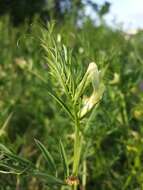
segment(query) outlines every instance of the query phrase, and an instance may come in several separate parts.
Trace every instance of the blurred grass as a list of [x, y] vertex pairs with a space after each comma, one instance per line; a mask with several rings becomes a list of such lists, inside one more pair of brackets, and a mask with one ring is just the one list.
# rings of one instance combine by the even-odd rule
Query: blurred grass
[[[73, 57], [73, 61], [83, 73], [90, 61], [95, 61], [101, 69], [105, 70], [105, 77], [104, 77], [106, 89], [103, 100], [97, 112], [93, 114], [89, 121], [89, 127], [86, 136], [88, 142], [84, 144], [88, 151], [87, 164], [87, 169], [88, 173], [87, 180], [87, 189], [112, 190], [126, 190], [124, 189], [132, 190], [143, 189], [143, 162], [142, 158], [143, 152], [143, 61], [142, 53], [143, 49], [142, 43], [143, 39], [143, 32], [139, 31], [136, 35], [130, 35], [126, 34], [120, 30], [113, 30], [105, 25], [95, 27], [88, 19], [81, 27], [76, 27], [70, 22], [66, 22], [61, 25], [56, 25], [54, 31], [55, 38], [64, 42], [67, 47], [72, 49]], [[5, 129], [4, 133], [0, 133], [0, 141], [12, 149], [18, 154], [30, 159], [38, 165], [41, 163], [43, 167], [47, 167], [43, 161], [34, 143], [34, 138], [38, 139], [43, 142], [59, 164], [59, 156], [57, 153], [57, 141], [60, 135], [65, 142], [67, 151], [71, 152], [72, 134], [72, 126], [64, 112], [48, 94], [47, 89], [52, 89], [51, 85], [52, 81], [49, 80], [48, 72], [48, 66], [44, 58], [43, 51], [40, 46], [39, 38], [41, 34], [39, 27], [35, 22], [30, 27], [26, 24], [18, 28], [14, 28], [10, 25], [8, 16], [0, 19], [0, 124], [1, 130], [10, 113], [13, 113]], [[43, 190], [48, 189], [41, 181], [27, 178], [19, 178], [9, 175], [7, 176], [0, 174], [0, 190], [7, 190], [16, 189]], [[32, 67], [34, 71], [38, 73], [47, 81], [47, 85], [43, 84], [38, 78], [28, 72], [21, 69], [25, 65], [28, 67]]]

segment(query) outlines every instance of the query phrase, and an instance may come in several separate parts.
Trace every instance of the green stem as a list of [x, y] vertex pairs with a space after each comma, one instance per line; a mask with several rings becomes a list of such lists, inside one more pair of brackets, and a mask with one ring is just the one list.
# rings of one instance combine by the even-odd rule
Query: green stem
[[[73, 164], [73, 170], [72, 172], [74, 177], [78, 177], [78, 173], [80, 158], [81, 151], [82, 139], [80, 131], [80, 120], [77, 114], [76, 109], [75, 112], [75, 132], [74, 147], [74, 154], [73, 159], [74, 157]], [[77, 190], [78, 185], [76, 184], [70, 189], [75, 190]]]
[[74, 154], [73, 169], [73, 175], [76, 176], [77, 176], [78, 172], [78, 168], [80, 156], [80, 138], [79, 131], [80, 133], [79, 129], [80, 125], [79, 120], [76, 114], [75, 119], [75, 132], [74, 147]]
[[72, 186], [71, 185], [70, 190], [77, 190], [77, 186]]
[[86, 177], [87, 169], [86, 164], [86, 160], [84, 160], [83, 163], [83, 168], [82, 181], [82, 186], [84, 190], [85, 190], [86, 186]]

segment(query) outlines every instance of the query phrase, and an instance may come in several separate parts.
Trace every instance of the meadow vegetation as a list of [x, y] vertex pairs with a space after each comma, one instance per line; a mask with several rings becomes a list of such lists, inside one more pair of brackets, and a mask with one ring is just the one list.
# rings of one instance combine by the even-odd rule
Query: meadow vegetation
[[143, 32], [139, 31], [134, 35], [127, 34], [119, 28], [115, 29], [110, 28], [104, 23], [96, 27], [88, 17], [81, 26], [77, 26], [70, 20], [65, 21], [61, 24], [57, 23], [40, 24], [35, 21], [29, 27], [28, 23], [18, 27], [12, 27], [7, 16], [0, 19], [0, 190], [78, 190], [143, 190], [143, 184], [143, 78]]

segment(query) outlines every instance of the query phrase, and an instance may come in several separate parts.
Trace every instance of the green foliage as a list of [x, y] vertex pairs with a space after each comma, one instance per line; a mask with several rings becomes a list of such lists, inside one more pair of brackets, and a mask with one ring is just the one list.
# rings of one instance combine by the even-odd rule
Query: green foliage
[[49, 152], [41, 142], [37, 140], [35, 140], [35, 141], [37, 145], [41, 151], [44, 157], [48, 163], [49, 165], [49, 169], [50, 167], [51, 172], [56, 171], [56, 166], [53, 158]]
[[95, 11], [98, 13], [99, 17], [103, 17], [105, 14], [109, 12], [110, 4], [111, 3], [106, 2], [102, 5], [98, 6], [98, 4], [88, 0], [84, 1], [80, 0], [47, 0], [49, 1], [43, 0], [28, 0], [30, 1], [24, 0], [22, 1], [16, 0], [9, 2], [4, 0], [0, 0], [0, 16], [7, 15], [9, 16], [11, 23], [12, 24], [16, 27], [26, 22], [30, 25], [35, 18], [35, 17], [40, 19], [44, 22], [46, 23], [54, 19], [55, 19], [62, 23], [67, 18], [74, 21], [75, 23], [78, 22], [78, 19], [85, 15], [84, 10], [85, 6], [90, 6]]
[[63, 164], [65, 176], [66, 177], [70, 176], [69, 175], [69, 171], [68, 162], [64, 147], [62, 142], [60, 139], [59, 146], [61, 157]]
[[[71, 22], [65, 23], [61, 26], [57, 25], [51, 30], [51, 34], [44, 30], [41, 31], [37, 25], [33, 24], [30, 30], [26, 25], [16, 29], [11, 27], [7, 18], [0, 21], [0, 90], [0, 159], [0, 180], [0, 188], [5, 190], [18, 188], [23, 189], [38, 190], [68, 189], [72, 186], [66, 186], [67, 182], [71, 182], [71, 177], [78, 177], [82, 189], [121, 190], [143, 189], [142, 183], [143, 171], [142, 163], [143, 143], [143, 111], [143, 92], [142, 85], [143, 81], [142, 46], [142, 39], [143, 35], [142, 30], [135, 35], [128, 35], [119, 30], [113, 30], [104, 25], [96, 27], [88, 20], [84, 22], [82, 28], [77, 28]], [[93, 104], [93, 108], [81, 117], [81, 111], [93, 95], [95, 86], [102, 91], [103, 83], [105, 87], [103, 98]], [[101, 79], [98, 86], [92, 77], [92, 73], [87, 72], [89, 64], [95, 61], [101, 71], [99, 75]], [[75, 133], [75, 121], [79, 128]], [[60, 149], [58, 143], [61, 138]], [[34, 139], [39, 139], [35, 144]], [[72, 178], [77, 182], [78, 178]], [[76, 135], [79, 138], [75, 141]], [[39, 38], [42, 39], [39, 43]]]

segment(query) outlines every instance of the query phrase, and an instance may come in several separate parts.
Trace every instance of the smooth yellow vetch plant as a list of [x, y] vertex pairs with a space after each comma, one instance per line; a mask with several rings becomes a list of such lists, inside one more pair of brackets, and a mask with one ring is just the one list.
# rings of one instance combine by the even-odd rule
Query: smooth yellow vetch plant
[[75, 99], [75, 103], [81, 95], [82, 95], [86, 88], [91, 82], [92, 80], [94, 83], [95, 88], [98, 84], [99, 82], [99, 75], [98, 71], [97, 66], [94, 62], [91, 62], [88, 67], [86, 72], [78, 86], [76, 90], [74, 101]]
[[[73, 160], [70, 167], [69, 165], [68, 158], [65, 150], [61, 152], [64, 152], [62, 157], [64, 161], [64, 182], [68, 185], [72, 187], [69, 189], [76, 190], [81, 183], [79, 176], [79, 169], [82, 164], [80, 162], [83, 149], [84, 135], [81, 129], [83, 124], [82, 122], [82, 118], [92, 111], [95, 106], [101, 99], [104, 91], [104, 86], [101, 80], [101, 73], [98, 68], [95, 62], [89, 63], [88, 67], [84, 75], [80, 77], [80, 81], [75, 79], [77, 71], [77, 69], [72, 61], [72, 51], [68, 49], [65, 45], [62, 44], [60, 35], [57, 36], [57, 43], [52, 37], [51, 33], [44, 32], [43, 35], [42, 46], [45, 51], [45, 59], [48, 65], [51, 78], [53, 78], [53, 86], [57, 86], [57, 82], [60, 92], [60, 94], [53, 90], [49, 93], [62, 107], [70, 117], [72, 122], [73, 128], [73, 156], [72, 154]], [[89, 87], [92, 87], [92, 91], [90, 97], [85, 97]], [[61, 91], [63, 96], [67, 99], [63, 101], [63, 97], [61, 95]], [[62, 150], [64, 150], [64, 146], [62, 144]]]
[[92, 84], [93, 90], [92, 94], [89, 97], [85, 96], [82, 99], [82, 107], [80, 111], [79, 116], [81, 118], [83, 117], [93, 109], [95, 105], [99, 102], [103, 95], [104, 90], [104, 86], [101, 81], [100, 76], [100, 71], [99, 71], [97, 66], [96, 63], [92, 62], [91, 62], [88, 67], [86, 72], [83, 78], [78, 87], [77, 92], [78, 96], [75, 98], [79, 98], [79, 96], [84, 95], [84, 92], [86, 88], [87, 87], [91, 84]]
[[96, 90], [97, 89], [99, 85], [100, 75], [100, 71], [98, 71], [98, 68], [96, 64], [97, 63], [91, 62], [88, 67], [87, 71], [88, 75], [88, 80], [87, 78], [88, 82], [88, 83], [92, 82], [93, 88]]
[[[36, 176], [47, 180], [47, 184], [52, 184], [56, 185], [61, 188], [61, 190], [67, 189], [68, 190], [76, 190], [80, 188], [85, 189], [86, 185], [87, 170], [86, 163], [87, 155], [86, 148], [86, 143], [85, 132], [89, 126], [88, 122], [91, 115], [92, 116], [91, 112], [95, 107], [102, 97], [104, 90], [104, 86], [101, 79], [101, 73], [98, 68], [95, 62], [91, 62], [88, 66], [86, 72], [82, 76], [78, 69], [78, 60], [73, 59], [72, 53], [71, 49], [66, 47], [62, 42], [62, 38], [60, 34], [56, 36], [52, 34], [53, 26], [49, 27], [49, 31], [45, 30], [42, 30], [42, 36], [40, 40], [42, 47], [45, 53], [44, 55], [46, 63], [48, 67], [48, 72], [49, 74], [47, 80], [45, 77], [48, 75], [41, 76], [40, 72], [34, 69], [33, 65], [31, 60], [25, 60], [22, 58], [16, 58], [15, 61], [18, 67], [27, 71], [39, 79], [43, 82], [44, 86], [48, 87], [47, 94], [56, 101], [63, 109], [71, 121], [68, 125], [72, 126], [71, 131], [72, 135], [68, 136], [73, 140], [72, 145], [72, 151], [67, 153], [63, 142], [59, 136], [59, 148], [60, 160], [61, 164], [57, 164], [55, 159], [46, 147], [37, 139], [35, 139], [35, 143], [41, 152], [43, 157], [48, 165], [48, 171], [42, 167], [42, 168], [36, 166], [30, 161], [17, 156], [10, 151], [2, 145], [0, 147], [4, 154], [8, 155], [11, 160], [15, 163], [15, 158], [19, 165], [19, 169], [14, 169], [11, 173], [20, 175], [24, 173], [29, 175], [31, 173], [32, 176]], [[1, 136], [3, 133], [7, 125], [7, 121], [0, 130]], [[6, 166], [6, 170], [0, 172], [3, 173], [7, 172], [11, 172], [11, 167], [9, 171]], [[62, 170], [57, 168], [62, 166]], [[7, 166], [9, 164], [6, 159]], [[84, 117], [84, 122], [81, 121]], [[89, 96], [86, 95], [91, 92]], [[49, 80], [52, 82], [49, 84]], [[23, 168], [23, 163], [24, 165], [24, 171]]]
[[89, 97], [87, 97], [83, 98], [83, 106], [80, 113], [80, 118], [84, 117], [85, 115], [91, 111], [94, 107], [101, 99], [103, 95], [104, 90], [104, 86], [103, 85], [99, 88], [101, 89], [97, 91], [94, 90], [91, 96]]

